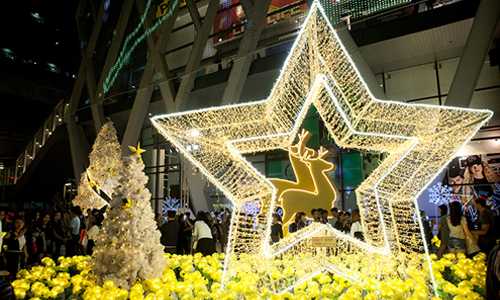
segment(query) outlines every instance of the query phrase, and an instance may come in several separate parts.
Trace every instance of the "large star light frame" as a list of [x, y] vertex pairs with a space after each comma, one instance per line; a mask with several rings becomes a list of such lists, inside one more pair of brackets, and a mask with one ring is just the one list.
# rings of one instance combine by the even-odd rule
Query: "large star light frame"
[[[431, 267], [417, 203], [418, 196], [464, 145], [492, 115], [492, 111], [417, 104], [380, 100], [373, 96], [319, 2], [315, 0], [268, 99], [260, 101], [156, 116], [150, 120], [160, 133], [168, 140], [219, 189], [233, 202], [234, 206], [224, 267], [223, 284], [240, 272], [251, 272], [241, 259], [247, 254], [259, 257], [254, 266], [260, 270], [255, 272], [259, 287], [278, 293], [286, 290], [322, 271], [335, 272], [350, 280], [363, 280], [361, 265], [368, 265], [381, 276], [389, 274], [377, 269], [392, 269], [401, 275], [418, 255], [425, 252], [428, 265], [419, 267]], [[268, 179], [258, 171], [242, 155], [282, 148], [288, 148], [293, 142], [311, 104], [315, 106], [334, 140], [341, 147], [372, 151], [388, 152], [388, 156], [355, 191], [364, 233], [364, 242], [325, 225], [315, 223], [270, 246], [270, 228], [277, 201], [276, 190]], [[256, 219], [242, 211], [244, 203], [259, 200], [261, 209]], [[313, 240], [327, 236], [329, 242], [318, 247]], [[434, 284], [433, 276], [431, 271], [428, 278]], [[276, 269], [284, 274], [281, 278]]]

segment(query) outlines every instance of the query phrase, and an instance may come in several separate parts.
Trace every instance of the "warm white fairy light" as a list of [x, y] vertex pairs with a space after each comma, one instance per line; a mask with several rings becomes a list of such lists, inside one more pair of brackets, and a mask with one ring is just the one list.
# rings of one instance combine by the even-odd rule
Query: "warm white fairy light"
[[[415, 104], [378, 100], [371, 93], [337, 34], [325, 16], [321, 6], [315, 1], [269, 97], [263, 101], [205, 109], [159, 116], [152, 118], [153, 125], [193, 164], [235, 204], [230, 230], [223, 281], [237, 274], [239, 267], [237, 257], [244, 254], [260, 255], [258, 271], [262, 276], [261, 287], [280, 293], [320, 270], [335, 271], [349, 279], [362, 279], [361, 265], [380, 267], [379, 276], [394, 276], [396, 270], [401, 274], [418, 253], [428, 253], [416, 200], [420, 194], [462, 147], [492, 115], [491, 111]], [[277, 244], [269, 245], [270, 228], [276, 201], [276, 190], [268, 179], [261, 174], [244, 158], [244, 154], [290, 147], [311, 104], [315, 106], [330, 133], [340, 147], [385, 152], [390, 154], [355, 191], [361, 215], [365, 242], [355, 239], [325, 225], [315, 224], [288, 236]], [[277, 257], [297, 261], [297, 270], [294, 280], [286, 280], [267, 273], [267, 266], [280, 261]], [[244, 213], [245, 203], [260, 201], [260, 213], [256, 218]], [[319, 236], [327, 238], [331, 241], [329, 246], [315, 247], [313, 240]], [[192, 145], [199, 145], [194, 152]]]
[[[78, 193], [73, 202], [74, 206], [79, 206], [85, 215], [88, 210], [96, 209], [100, 209], [107, 205], [110, 197], [118, 184], [118, 173], [122, 166], [121, 152], [121, 148], [117, 138], [117, 134], [112, 122], [106, 122], [99, 132], [89, 157], [90, 164], [87, 170], [82, 174], [78, 189]], [[100, 193], [104, 194], [108, 197], [103, 197]]]

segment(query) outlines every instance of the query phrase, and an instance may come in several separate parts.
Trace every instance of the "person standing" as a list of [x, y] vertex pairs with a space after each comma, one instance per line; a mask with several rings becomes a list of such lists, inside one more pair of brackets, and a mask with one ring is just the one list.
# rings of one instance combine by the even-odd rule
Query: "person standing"
[[492, 213], [487, 205], [485, 200], [481, 199], [475, 198], [474, 203], [479, 212], [480, 229], [471, 231], [477, 238], [479, 248], [484, 252], [488, 254], [495, 244], [493, 217]]
[[295, 215], [294, 222], [288, 225], [288, 232], [291, 233], [293, 233], [305, 227], [306, 227], [306, 214], [303, 212], [297, 212]]
[[66, 238], [65, 225], [62, 220], [62, 215], [60, 211], [54, 212], [52, 227], [53, 248], [52, 257], [56, 259], [61, 255], [61, 249], [67, 239]]
[[23, 219], [17, 218], [14, 222], [14, 229], [7, 234], [5, 238], [5, 245], [7, 248], [5, 254], [7, 266], [7, 269], [11, 275], [15, 275], [21, 267], [23, 267], [27, 262], [28, 257], [27, 246], [27, 242], [25, 234], [26, 232], [25, 224]]
[[449, 232], [449, 236], [447, 240], [443, 241], [447, 246], [447, 251], [451, 253], [466, 253], [466, 244], [465, 239], [470, 233], [468, 227], [467, 222], [462, 212], [462, 206], [460, 202], [455, 201], [449, 204], [449, 215], [447, 218], [447, 224]]
[[424, 210], [420, 210], [420, 215], [421, 223], [423, 228], [424, 236], [426, 243], [428, 246], [431, 245], [432, 236], [432, 232], [431, 225], [429, 219], [426, 214]]
[[313, 219], [313, 222], [321, 222], [321, 209], [317, 208], [311, 210], [311, 215]]
[[282, 225], [278, 214], [273, 214], [273, 216], [271, 228], [271, 243], [275, 243], [279, 241], [279, 240], [283, 238], [283, 234]]
[[87, 241], [85, 249], [87, 255], [92, 255], [94, 246], [102, 224], [102, 216], [97, 212], [94, 213], [89, 216], [89, 228], [86, 235]]
[[41, 220], [40, 229], [43, 235], [44, 244], [41, 253], [42, 256], [46, 256], [51, 254], [52, 252], [53, 243], [52, 228], [51, 218], [49, 213], [45, 213], [47, 214], [44, 214]]
[[350, 235], [353, 237], [355, 237], [361, 240], [364, 240], [362, 225], [361, 225], [359, 209], [354, 209], [352, 212], [352, 218], [351, 216], [352, 222], [352, 224], [350, 228]]
[[329, 225], [334, 228], [335, 228], [335, 226], [338, 221], [338, 208], [334, 207], [330, 209], [332, 216], [328, 221]]
[[192, 234], [193, 226], [189, 217], [189, 213], [186, 213], [179, 215], [178, 219], [179, 227], [179, 233], [178, 242], [179, 246], [177, 250], [177, 254], [190, 254], [191, 252], [191, 246]]
[[175, 216], [176, 212], [170, 209], [167, 213], [167, 221], [163, 223], [160, 227], [161, 236], [160, 241], [164, 248], [164, 252], [167, 253], [173, 254], [177, 253], [177, 250], [179, 246], [179, 239], [180, 223], [176, 220]]
[[497, 240], [497, 243], [490, 252], [487, 259], [487, 265], [486, 286], [486, 299], [500, 299], [500, 245]]
[[209, 223], [207, 215], [205, 212], [199, 211], [194, 226], [192, 237], [194, 242], [193, 247], [195, 253], [200, 253], [205, 256], [213, 254], [215, 251], [215, 245]]
[[70, 239], [67, 246], [67, 256], [71, 257], [77, 255], [79, 252], [80, 230], [81, 223], [79, 209], [78, 207], [72, 207], [71, 210], [71, 217], [69, 225], [70, 227], [70, 235], [71, 233]]

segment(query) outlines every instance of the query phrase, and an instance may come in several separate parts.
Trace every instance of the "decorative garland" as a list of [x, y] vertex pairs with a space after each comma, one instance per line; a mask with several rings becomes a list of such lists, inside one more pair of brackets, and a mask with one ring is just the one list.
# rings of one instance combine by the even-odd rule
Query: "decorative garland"
[[157, 19], [157, 20], [150, 28], [146, 28], [143, 34], [133, 41], [132, 41], [135, 36], [139, 33], [139, 29], [144, 25], [145, 20], [150, 8], [152, 0], [148, 0], [145, 10], [143, 14], [140, 19], [139, 23], [132, 33], [127, 36], [123, 45], [122, 49], [116, 62], [110, 70], [104, 82], [103, 89], [106, 94], [114, 83], [118, 75], [122, 69], [128, 62], [132, 53], [142, 41], [159, 27], [166, 19], [171, 17], [175, 9], [180, 2], [177, 0], [172, 0], [171, 5], [166, 14]]

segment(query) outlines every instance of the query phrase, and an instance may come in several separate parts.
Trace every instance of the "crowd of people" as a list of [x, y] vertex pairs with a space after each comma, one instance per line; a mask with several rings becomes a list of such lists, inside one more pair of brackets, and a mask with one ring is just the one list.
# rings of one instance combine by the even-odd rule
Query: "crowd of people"
[[446, 253], [464, 253], [469, 256], [473, 256], [479, 252], [489, 253], [495, 245], [499, 235], [495, 218], [490, 208], [483, 199], [475, 198], [472, 202], [473, 207], [476, 209], [479, 215], [475, 223], [469, 216], [465, 214], [466, 208], [460, 201], [454, 201], [449, 203], [449, 205], [443, 205], [439, 206], [440, 214], [438, 225], [438, 236], [440, 243], [436, 253], [439, 257]]
[[[360, 214], [358, 209], [354, 209], [350, 212], [341, 210], [335, 207], [330, 209], [330, 214], [327, 209], [320, 208], [312, 209], [310, 213], [311, 218], [308, 218], [306, 212], [297, 212], [294, 217], [293, 221], [286, 228], [288, 233], [293, 233], [305, 227], [314, 222], [325, 224], [327, 224], [340, 231], [351, 235], [352, 236], [363, 240], [363, 233], [360, 218]], [[283, 225], [279, 214], [275, 213], [273, 216], [273, 222], [271, 228], [271, 242], [274, 243], [279, 241], [283, 236]]]
[[[37, 212], [8, 212], [0, 210], [0, 232], [5, 232], [0, 262], [0, 270], [7, 270], [13, 277], [21, 267], [23, 268], [40, 263], [41, 258], [48, 256], [56, 259], [60, 256], [91, 255], [95, 240], [103, 220], [103, 211], [93, 211], [84, 217], [78, 207], [72, 209], [47, 213]], [[232, 211], [226, 209], [222, 211], [205, 212], [199, 211], [194, 219], [191, 212], [173, 210], [157, 218], [158, 227], [161, 234], [160, 241], [166, 253], [179, 254], [195, 254], [210, 255], [216, 252], [223, 252], [227, 244]], [[479, 213], [478, 222], [472, 223], [464, 213], [465, 209], [460, 201], [456, 201], [440, 206], [441, 215], [437, 223], [440, 246], [430, 248], [440, 257], [446, 253], [464, 253], [470, 257], [480, 252], [488, 253], [498, 251], [498, 246], [492, 251], [498, 238], [498, 230], [495, 225], [496, 220], [485, 201], [481, 199], [476, 199], [471, 202]], [[329, 210], [318, 208], [312, 210], [308, 216], [305, 212], [298, 212], [287, 224], [283, 224], [279, 210], [273, 216], [271, 230], [271, 243], [276, 243], [288, 233], [293, 233], [315, 222], [329, 225], [337, 230], [356, 238], [364, 240], [359, 209], [344, 211], [334, 207]], [[428, 245], [432, 245], [432, 226], [421, 212], [425, 235]]]
[[38, 264], [42, 258], [48, 256], [56, 259], [60, 256], [71, 256], [83, 254], [91, 254], [98, 229], [103, 219], [102, 212], [95, 211], [84, 217], [77, 206], [71, 209], [48, 212], [33, 211], [29, 212], [22, 211], [16, 212], [0, 210], [0, 232], [4, 232], [0, 263], [0, 269], [7, 270], [13, 277], [19, 269], [32, 265]]
[[[190, 213], [179, 213], [172, 210], [167, 212], [166, 220], [160, 220], [161, 243], [167, 253], [183, 254], [200, 253], [204, 255], [209, 255], [215, 252], [223, 252], [227, 243], [230, 221], [230, 211], [226, 210], [221, 212], [206, 212], [202, 211], [198, 212], [196, 218], [192, 219]], [[309, 225], [314, 222], [317, 222], [330, 225], [336, 229], [349, 234], [356, 238], [363, 239], [362, 226], [361, 226], [359, 210], [355, 209], [350, 212], [333, 208], [329, 211], [321, 208], [311, 210], [310, 219], [305, 212], [297, 212], [293, 221], [286, 228], [288, 233], [293, 233]], [[284, 233], [281, 215], [278, 213], [274, 213], [271, 228], [271, 243], [275, 243], [284, 237]]]
[[229, 228], [230, 218], [230, 212], [226, 210], [219, 212], [208, 212], [202, 211], [198, 212], [195, 219], [192, 219], [191, 212], [180, 213], [173, 210], [167, 212], [166, 220], [160, 220], [159, 225], [161, 236], [161, 243], [165, 248], [165, 252], [175, 254], [182, 254], [201, 253], [204, 255], [209, 255], [218, 252], [222, 252], [226, 245]]

